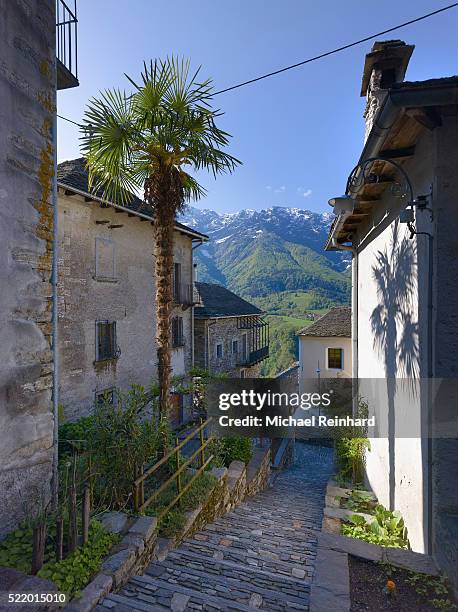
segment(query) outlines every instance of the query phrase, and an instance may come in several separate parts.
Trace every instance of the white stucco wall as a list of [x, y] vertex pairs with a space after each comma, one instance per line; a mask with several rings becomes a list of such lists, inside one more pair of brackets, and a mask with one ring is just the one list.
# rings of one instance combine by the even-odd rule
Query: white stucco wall
[[[61, 193], [59, 197], [59, 314], [60, 398], [66, 418], [72, 419], [90, 413], [96, 394], [112, 387], [127, 390], [133, 382], [147, 387], [157, 376], [154, 259], [153, 228], [149, 222], [143, 222], [137, 217], [116, 213], [113, 208], [102, 208], [94, 202], [85, 202], [81, 196], [66, 196]], [[122, 352], [118, 359], [95, 364], [95, 321], [116, 321], [117, 342]], [[172, 350], [173, 375], [183, 374], [191, 366], [192, 346], [192, 308], [181, 309], [178, 305], [172, 314], [182, 316], [185, 346]], [[112, 279], [100, 279], [96, 272], [96, 239], [109, 240], [114, 247], [115, 272]], [[191, 238], [175, 231], [175, 261], [182, 263], [182, 283], [192, 283], [192, 257]], [[110, 229], [110, 224], [123, 226]]]
[[[303, 392], [302, 384], [304, 380], [318, 378], [317, 370], [319, 364], [320, 374], [320, 378], [334, 378], [351, 377], [352, 373], [352, 352], [351, 339], [342, 337], [323, 337], [299, 336], [299, 379], [301, 392]], [[327, 357], [327, 348], [339, 348], [343, 349], [343, 369], [340, 370], [328, 368]]]
[[[427, 441], [415, 437], [407, 438], [405, 433], [416, 429], [418, 434], [424, 421], [424, 399], [407, 380], [426, 375], [427, 331], [427, 293], [428, 283], [427, 244], [424, 236], [411, 238], [407, 226], [398, 222], [399, 211], [404, 205], [387, 190], [370, 218], [359, 231], [358, 264], [358, 298], [357, 311], [358, 333], [358, 376], [368, 394], [371, 387], [370, 379], [380, 379], [372, 384], [373, 394], [368, 400], [370, 414], [376, 413], [378, 425], [387, 437], [372, 439], [366, 467], [368, 482], [383, 505], [400, 510], [405, 520], [411, 545], [414, 550], [424, 553], [427, 542], [428, 520], [427, 462], [425, 458]], [[429, 194], [432, 180], [433, 166], [432, 134], [427, 133], [421, 142], [417, 144], [415, 157], [404, 165], [414, 185], [414, 195]], [[419, 213], [418, 222], [419, 229], [429, 229], [429, 223], [427, 213]]]

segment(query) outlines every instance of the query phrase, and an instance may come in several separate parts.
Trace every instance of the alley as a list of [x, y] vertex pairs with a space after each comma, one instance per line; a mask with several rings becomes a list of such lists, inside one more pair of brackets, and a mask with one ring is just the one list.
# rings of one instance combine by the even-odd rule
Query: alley
[[185, 539], [179, 548], [170, 552], [163, 561], [151, 563], [143, 576], [134, 576], [119, 594], [109, 594], [97, 608], [97, 612], [141, 610], [148, 612], [171, 609], [177, 612], [187, 610], [250, 610], [254, 609], [275, 610], [307, 610], [316, 553], [316, 533], [320, 530], [325, 488], [333, 466], [332, 449], [297, 442], [295, 465], [279, 474], [272, 487], [245, 502], [232, 512], [219, 519], [191, 538]]

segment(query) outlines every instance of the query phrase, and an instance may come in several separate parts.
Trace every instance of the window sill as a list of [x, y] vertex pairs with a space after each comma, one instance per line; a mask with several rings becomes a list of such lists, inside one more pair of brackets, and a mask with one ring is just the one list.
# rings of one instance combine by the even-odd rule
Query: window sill
[[109, 283], [117, 284], [119, 281], [119, 279], [117, 278], [109, 277], [95, 276], [95, 274], [92, 278], [94, 280], [98, 282]]
[[114, 356], [107, 358], [98, 360], [94, 360], [93, 363], [94, 366], [100, 365], [107, 364], [111, 362], [116, 361], [119, 359], [119, 356]]

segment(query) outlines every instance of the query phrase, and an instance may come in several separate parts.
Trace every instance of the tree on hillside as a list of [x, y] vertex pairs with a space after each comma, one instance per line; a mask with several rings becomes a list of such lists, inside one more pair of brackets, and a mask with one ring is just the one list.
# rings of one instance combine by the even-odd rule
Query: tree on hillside
[[190, 171], [207, 170], [215, 175], [225, 172], [232, 172], [240, 162], [223, 150], [229, 143], [230, 135], [216, 126], [216, 119], [223, 113], [211, 107], [213, 87], [211, 80], [198, 81], [199, 68], [191, 77], [189, 60], [178, 60], [174, 57], [145, 64], [139, 84], [127, 77], [134, 88], [133, 94], [118, 89], [108, 90], [88, 102], [82, 129], [82, 151], [87, 161], [90, 186], [96, 190], [102, 190], [104, 198], [128, 205], [132, 200], [132, 193], [143, 193], [145, 208], [154, 218], [157, 325], [157, 351], [160, 416], [166, 419], [168, 414], [171, 372], [171, 355], [170, 351], [174, 228], [176, 217], [184, 208], [187, 201], [201, 198], [206, 192]]

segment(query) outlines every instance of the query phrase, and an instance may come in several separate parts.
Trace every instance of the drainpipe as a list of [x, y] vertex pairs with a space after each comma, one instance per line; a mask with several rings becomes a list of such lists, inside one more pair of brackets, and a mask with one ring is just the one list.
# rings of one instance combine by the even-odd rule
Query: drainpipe
[[[191, 352], [191, 366], [193, 369], [195, 362], [195, 344], [194, 346], [195, 338], [194, 311], [194, 304], [191, 307], [191, 343], [192, 347]], [[194, 295], [194, 284], [197, 279], [197, 274], [196, 265], [193, 259], [194, 251], [203, 244], [202, 239], [198, 244], [192, 246], [191, 253], [191, 266], [192, 292]]]
[[58, 199], [57, 176], [57, 115], [54, 111], [53, 122], [53, 139], [54, 171], [52, 191], [53, 221], [53, 244], [51, 281], [52, 287], [52, 337], [53, 371], [52, 399], [53, 409], [53, 463], [52, 486], [52, 502], [53, 510], [57, 512], [58, 504], [58, 428], [59, 384], [59, 365], [58, 342], [58, 235]]

